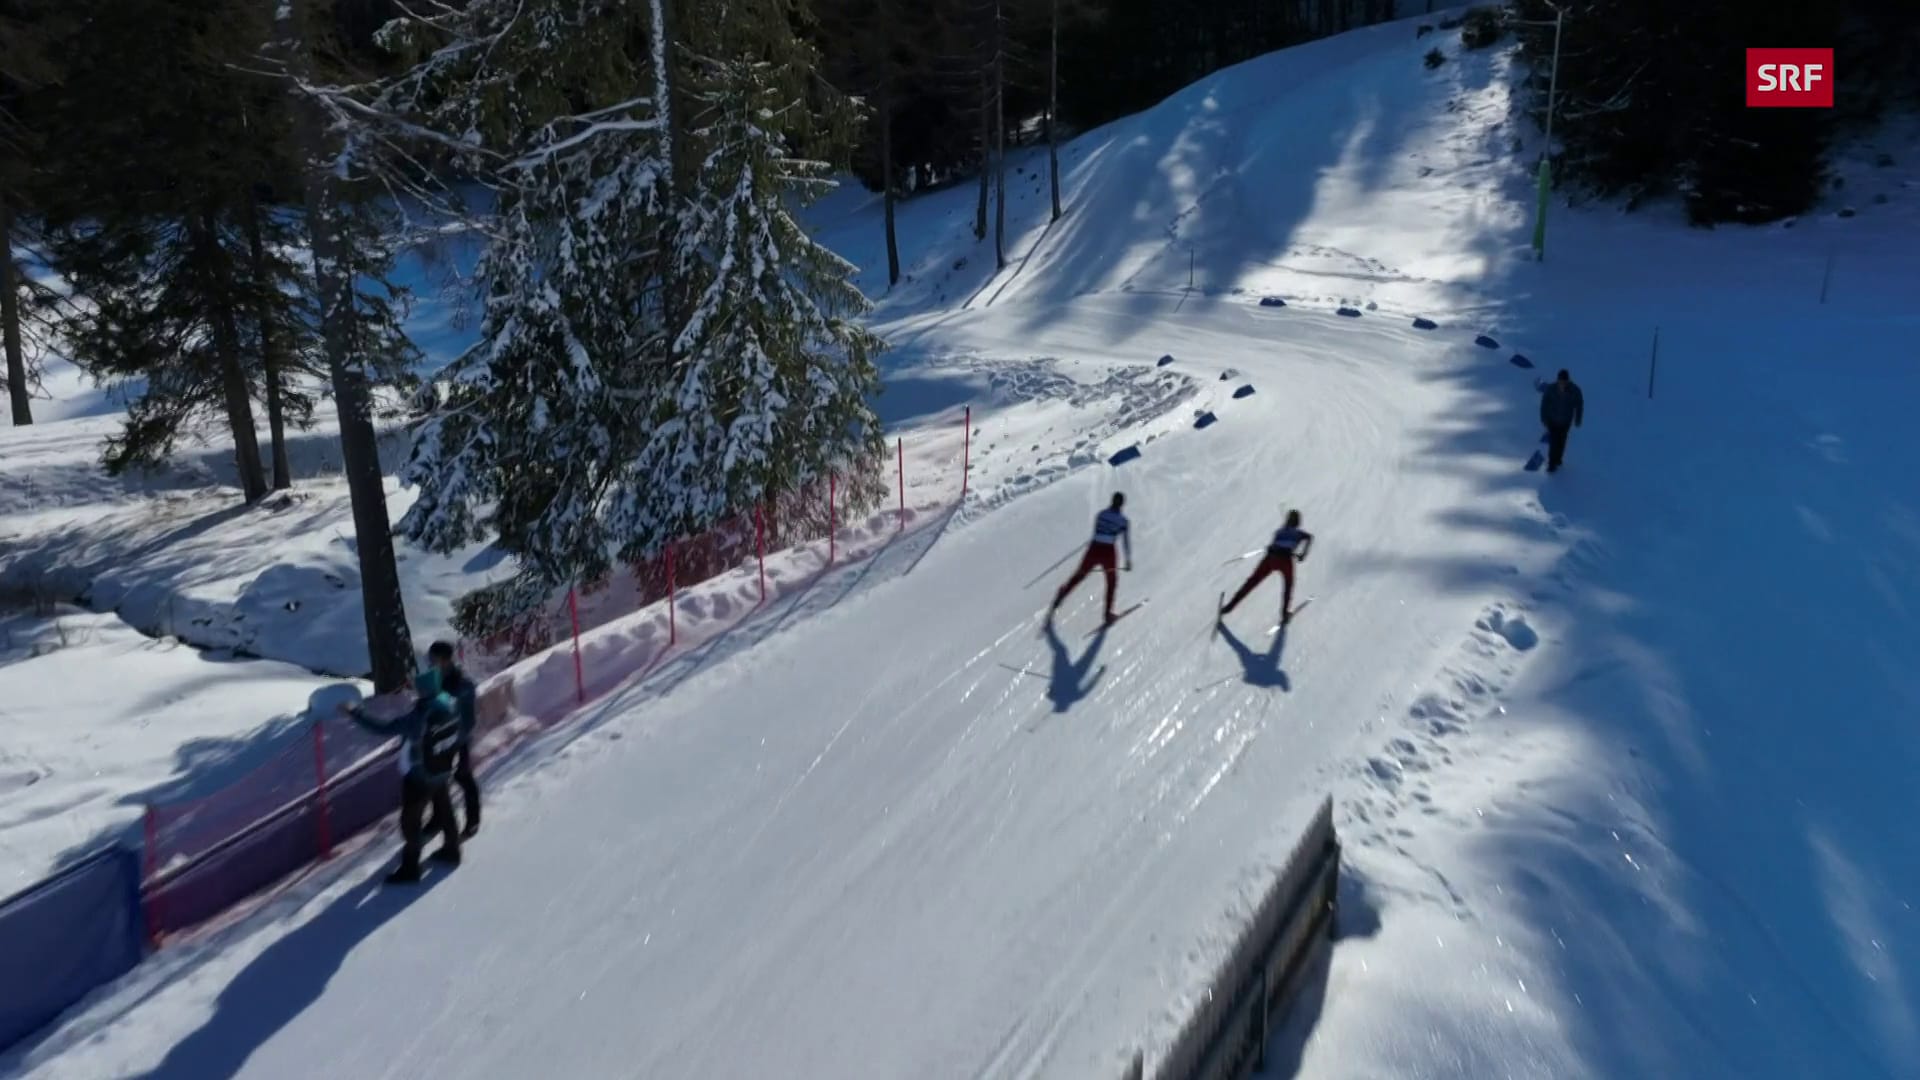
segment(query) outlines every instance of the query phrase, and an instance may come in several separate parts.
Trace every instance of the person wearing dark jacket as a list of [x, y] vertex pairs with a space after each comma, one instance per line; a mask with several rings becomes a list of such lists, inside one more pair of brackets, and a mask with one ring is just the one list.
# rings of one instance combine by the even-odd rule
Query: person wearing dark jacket
[[460, 861], [460, 839], [454, 828], [454, 816], [448, 786], [460, 742], [458, 708], [454, 699], [442, 691], [439, 671], [430, 668], [416, 676], [414, 686], [417, 698], [407, 714], [384, 722], [368, 715], [361, 706], [342, 706], [342, 711], [362, 727], [380, 736], [399, 736], [402, 741], [399, 763], [403, 775], [400, 825], [403, 839], [401, 864], [385, 880], [393, 885], [420, 881], [420, 853], [423, 843], [422, 815], [431, 804], [444, 841], [431, 858], [457, 867]]
[[1548, 436], [1547, 472], [1555, 472], [1561, 466], [1570, 428], [1582, 426], [1584, 406], [1582, 391], [1571, 379], [1567, 369], [1560, 369], [1556, 380], [1545, 387], [1541, 394], [1540, 417]]
[[[470, 839], [477, 833], [481, 818], [480, 790], [473, 769], [473, 749], [477, 688], [472, 680], [456, 662], [453, 646], [446, 641], [437, 641], [428, 648], [429, 663], [440, 673], [442, 690], [453, 698], [456, 703], [460, 734], [460, 745], [456, 754], [453, 776], [463, 795], [464, 825], [460, 834], [463, 840]], [[426, 831], [431, 833], [437, 830], [439, 822], [435, 819], [427, 822]]]

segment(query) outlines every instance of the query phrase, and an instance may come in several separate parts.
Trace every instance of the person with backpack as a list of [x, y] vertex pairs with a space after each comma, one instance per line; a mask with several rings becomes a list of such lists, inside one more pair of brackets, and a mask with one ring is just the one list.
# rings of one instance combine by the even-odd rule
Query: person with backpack
[[400, 736], [402, 743], [398, 763], [402, 773], [402, 801], [400, 819], [403, 849], [399, 867], [385, 878], [388, 884], [409, 884], [421, 880], [420, 855], [423, 842], [422, 816], [430, 805], [444, 842], [430, 857], [451, 866], [460, 865], [460, 837], [454, 827], [454, 813], [448, 788], [461, 740], [458, 706], [452, 696], [443, 692], [439, 670], [430, 668], [414, 677], [416, 701], [406, 714], [386, 722], [370, 716], [361, 705], [343, 705], [340, 710], [361, 727], [380, 736]]
[[1261, 561], [1250, 576], [1218, 612], [1222, 620], [1256, 587], [1272, 573], [1282, 574], [1284, 585], [1281, 625], [1287, 625], [1291, 620], [1295, 562], [1305, 560], [1314, 536], [1300, 528], [1303, 516], [1297, 509], [1288, 511], [1284, 526], [1276, 531]]
[[1125, 501], [1124, 494], [1114, 493], [1108, 509], [1100, 511], [1095, 520], [1093, 536], [1080, 564], [1066, 583], [1059, 589], [1047, 614], [1047, 624], [1051, 625], [1053, 614], [1077, 586], [1097, 567], [1105, 575], [1105, 621], [1110, 624], [1116, 620], [1114, 606], [1117, 588], [1117, 546], [1125, 544], [1126, 570], [1131, 571], [1131, 552], [1130, 523], [1122, 511]]
[[[445, 641], [436, 641], [429, 647], [428, 662], [440, 674], [442, 690], [455, 700], [459, 720], [460, 740], [453, 771], [453, 780], [460, 788], [463, 796], [464, 826], [459, 833], [464, 841], [472, 839], [479, 828], [481, 817], [480, 791], [473, 769], [473, 741], [476, 722], [477, 686], [457, 663], [453, 646]], [[439, 830], [439, 822], [436, 816], [427, 822], [424, 830], [429, 834]]]
[[1546, 468], [1549, 473], [1555, 472], [1561, 467], [1570, 428], [1581, 426], [1584, 412], [1583, 395], [1579, 386], [1572, 381], [1568, 370], [1560, 369], [1554, 382], [1546, 385], [1541, 392], [1540, 418], [1547, 431], [1548, 451]]

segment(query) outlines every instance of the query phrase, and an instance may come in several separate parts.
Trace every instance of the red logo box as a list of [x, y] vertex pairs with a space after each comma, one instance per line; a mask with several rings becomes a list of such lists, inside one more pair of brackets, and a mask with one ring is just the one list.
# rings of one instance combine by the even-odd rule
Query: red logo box
[[1746, 52], [1746, 105], [1750, 107], [1831, 108], [1834, 104], [1834, 50], [1830, 48], [1748, 48]]

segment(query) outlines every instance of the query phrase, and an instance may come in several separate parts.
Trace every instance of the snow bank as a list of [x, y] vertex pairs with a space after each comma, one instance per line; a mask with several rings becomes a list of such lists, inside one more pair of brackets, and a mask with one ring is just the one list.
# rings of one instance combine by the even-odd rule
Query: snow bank
[[112, 839], [137, 837], [142, 804], [149, 799], [208, 794], [252, 770], [303, 725], [309, 704], [331, 684], [289, 665], [199, 651], [174, 640], [153, 640], [115, 617], [67, 608], [45, 618], [25, 613], [0, 617], [0, 891], [9, 894]]

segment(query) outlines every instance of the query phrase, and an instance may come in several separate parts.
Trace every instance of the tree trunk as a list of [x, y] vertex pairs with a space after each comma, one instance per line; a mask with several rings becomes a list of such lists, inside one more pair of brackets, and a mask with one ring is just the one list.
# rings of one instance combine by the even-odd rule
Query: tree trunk
[[1051, 220], [1056, 221], [1062, 216], [1057, 139], [1059, 0], [1051, 0], [1051, 32], [1049, 63], [1049, 101], [1046, 113], [1046, 134], [1049, 152], [1049, 165], [1051, 192]]
[[983, 239], [987, 236], [988, 223], [987, 218], [989, 187], [992, 170], [992, 147], [991, 130], [992, 124], [990, 72], [983, 66], [980, 75], [980, 175], [974, 232], [977, 240]]
[[227, 272], [226, 254], [220, 245], [211, 213], [195, 218], [190, 226], [196, 258], [205, 277], [212, 306], [210, 319], [216, 357], [221, 370], [222, 391], [235, 447], [235, 463], [245, 500], [250, 504], [265, 496], [268, 489], [261, 460], [251, 402], [251, 387], [241, 357], [240, 341], [233, 300], [234, 290], [231, 274]]
[[1001, 40], [1002, 27], [999, 6], [995, 4], [995, 33], [996, 55], [994, 65], [994, 91], [996, 196], [995, 225], [996, 267], [1003, 269], [1007, 262], [1005, 250], [1006, 188], [1005, 116], [1004, 101], [1004, 50]]
[[[650, 0], [649, 43], [652, 57], [655, 106], [667, 174], [666, 187], [670, 205], [677, 205], [688, 184], [683, 158], [687, 142], [676, 126], [682, 112], [677, 106], [678, 81], [673, 76], [673, 0]], [[683, 277], [675, 267], [678, 244], [673, 228], [675, 213], [662, 214], [657, 243], [659, 253], [662, 312], [667, 329], [665, 340], [668, 351], [673, 350], [691, 307]]]
[[896, 232], [895, 209], [894, 170], [891, 133], [892, 119], [892, 98], [891, 79], [883, 71], [878, 94], [883, 193], [884, 223], [889, 273], [889, 288], [898, 284], [901, 274]]
[[[405, 612], [372, 413], [371, 393], [363, 365], [352, 353], [356, 314], [348, 268], [343, 265], [346, 242], [341, 226], [338, 195], [325, 133], [331, 121], [319, 105], [295, 90], [305, 170], [306, 205], [323, 340], [341, 431], [341, 447], [351, 501], [372, 680], [378, 693], [400, 690], [409, 683], [416, 664]], [[292, 49], [292, 70], [304, 79], [311, 76], [310, 50], [297, 36], [303, 4], [290, 0], [280, 6], [280, 33]]]
[[29, 386], [21, 335], [21, 315], [11, 245], [12, 211], [5, 199], [4, 193], [0, 193], [0, 328], [4, 333], [7, 383], [11, 401], [12, 423], [17, 426], [31, 425], [32, 421]]
[[256, 283], [255, 293], [257, 308], [255, 314], [261, 346], [270, 435], [273, 491], [285, 490], [291, 487], [290, 465], [285, 434], [283, 391], [284, 372], [279, 344], [274, 337], [272, 311], [265, 297], [272, 284], [268, 279], [267, 266], [259, 218], [258, 200], [250, 195], [244, 204], [245, 224], [248, 236], [251, 267]]

